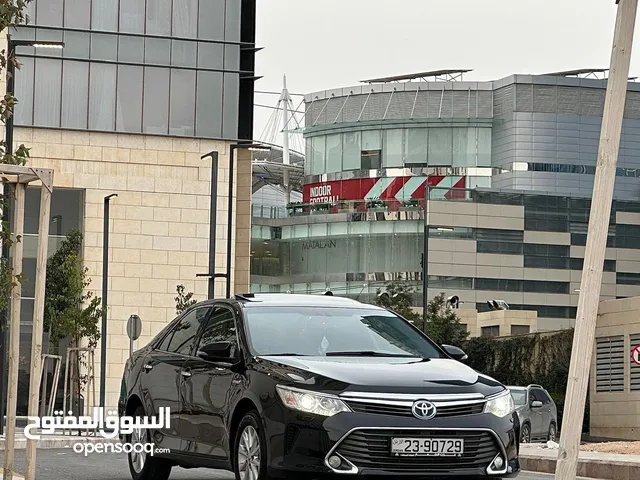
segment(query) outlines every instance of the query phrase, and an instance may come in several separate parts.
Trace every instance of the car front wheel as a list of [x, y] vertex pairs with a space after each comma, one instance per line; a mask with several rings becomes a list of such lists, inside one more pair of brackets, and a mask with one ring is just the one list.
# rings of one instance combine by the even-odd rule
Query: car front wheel
[[[131, 450], [128, 454], [128, 461], [131, 475], [134, 480], [168, 480], [171, 472], [172, 467], [170, 463], [164, 459], [155, 457], [146, 452], [144, 448], [147, 445], [152, 443], [150, 440], [150, 431], [147, 429], [135, 428], [129, 436], [128, 440]], [[133, 416], [141, 420], [145, 415], [143, 407], [138, 407], [135, 411]]]
[[521, 443], [530, 443], [531, 441], [531, 432], [529, 424], [525, 424], [522, 426], [521, 433]]
[[267, 472], [266, 443], [259, 418], [257, 412], [251, 411], [246, 414], [240, 422], [235, 437], [234, 454], [234, 469], [237, 480], [269, 480]]
[[549, 429], [548, 436], [547, 440], [550, 441], [556, 442], [557, 440], [557, 432], [556, 425], [553, 423], [551, 423]]

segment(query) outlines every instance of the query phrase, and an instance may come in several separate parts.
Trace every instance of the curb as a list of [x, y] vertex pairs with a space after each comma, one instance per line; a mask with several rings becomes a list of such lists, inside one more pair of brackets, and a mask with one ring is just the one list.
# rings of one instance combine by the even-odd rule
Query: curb
[[[577, 476], [582, 477], [604, 480], [636, 480], [640, 478], [640, 463], [635, 461], [606, 460], [602, 459], [585, 459], [583, 458], [578, 460]], [[525, 471], [553, 474], [556, 468], [556, 458], [551, 458], [547, 456], [543, 456], [521, 453], [519, 458], [521, 469]]]
[[[80, 443], [103, 444], [106, 443], [120, 443], [120, 441], [115, 439], [107, 439], [99, 437], [69, 437], [65, 438], [42, 438], [36, 441], [36, 449], [58, 449], [71, 448], [73, 444]], [[19, 438], [14, 440], [14, 446], [15, 450], [22, 450], [26, 449], [27, 442], [26, 438]], [[0, 451], [4, 451], [5, 447], [5, 439], [0, 439]]]

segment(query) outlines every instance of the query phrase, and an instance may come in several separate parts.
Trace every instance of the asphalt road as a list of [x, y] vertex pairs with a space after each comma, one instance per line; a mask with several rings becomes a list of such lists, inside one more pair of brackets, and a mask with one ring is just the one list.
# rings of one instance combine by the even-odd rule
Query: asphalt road
[[[37, 480], [127, 480], [131, 479], [129, 472], [126, 456], [113, 454], [93, 454], [86, 457], [81, 454], [76, 454], [70, 449], [44, 449], [38, 451], [37, 456], [38, 466], [36, 476]], [[235, 477], [230, 473], [206, 469], [193, 469], [187, 470], [174, 467], [170, 480], [230, 480]], [[553, 475], [537, 474], [526, 472], [518, 475], [518, 480], [553, 480]], [[24, 464], [25, 450], [17, 450], [16, 455], [16, 472], [24, 472]]]

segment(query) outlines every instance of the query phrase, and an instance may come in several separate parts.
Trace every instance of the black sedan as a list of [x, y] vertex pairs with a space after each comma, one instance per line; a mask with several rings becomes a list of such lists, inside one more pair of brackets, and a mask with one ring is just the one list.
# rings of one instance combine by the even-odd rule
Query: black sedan
[[438, 346], [406, 320], [382, 308], [332, 296], [282, 295], [244, 295], [232, 299], [199, 303], [169, 324], [147, 347], [135, 353], [124, 369], [119, 415], [153, 419], [169, 409], [168, 422], [154, 428], [136, 428], [125, 442], [155, 444], [154, 456], [135, 448], [128, 456], [133, 480], [166, 480], [173, 466], [222, 468], [235, 472], [237, 480], [265, 480], [273, 478], [377, 477], [410, 478], [502, 478], [515, 476], [520, 469], [518, 458], [519, 423], [510, 392], [503, 385], [463, 365], [464, 352], [451, 346]]

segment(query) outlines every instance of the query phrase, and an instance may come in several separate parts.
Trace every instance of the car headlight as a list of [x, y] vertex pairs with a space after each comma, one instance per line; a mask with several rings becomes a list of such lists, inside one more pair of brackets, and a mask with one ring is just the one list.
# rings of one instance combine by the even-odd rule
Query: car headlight
[[489, 413], [493, 414], [498, 417], [502, 418], [507, 416], [513, 413], [515, 409], [514, 401], [510, 392], [501, 395], [493, 398], [487, 401], [484, 409], [484, 413]]
[[289, 387], [279, 386], [276, 387], [277, 392], [285, 406], [291, 409], [307, 413], [329, 417], [339, 413], [351, 411], [347, 405], [341, 400], [335, 396], [308, 391]]

